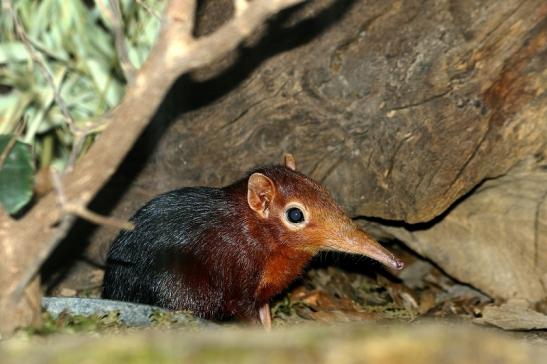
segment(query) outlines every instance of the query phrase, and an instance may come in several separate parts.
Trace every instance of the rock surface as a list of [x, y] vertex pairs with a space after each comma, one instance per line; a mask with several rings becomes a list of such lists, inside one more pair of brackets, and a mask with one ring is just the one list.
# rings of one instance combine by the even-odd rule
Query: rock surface
[[516, 300], [511, 300], [500, 306], [489, 305], [483, 308], [482, 313], [482, 317], [473, 321], [482, 324], [488, 324], [496, 326], [506, 330], [547, 330], [547, 316], [529, 308], [526, 301]]
[[[472, 1], [336, 1], [318, 0], [288, 12], [270, 24], [266, 37], [258, 34], [235, 54], [181, 81], [168, 113], [183, 113], [168, 128], [139, 175], [131, 177], [131, 188], [112, 212], [117, 216], [128, 217], [144, 202], [160, 192], [188, 185], [221, 186], [232, 182], [253, 166], [278, 162], [283, 152], [293, 152], [300, 170], [324, 184], [352, 216], [365, 216], [419, 225], [391, 232], [460, 280], [498, 298], [522, 297], [536, 302], [546, 295], [540, 282], [546, 270], [545, 196], [541, 185], [546, 170], [541, 161], [547, 154], [547, 5], [542, 0]], [[202, 1], [199, 25], [200, 33], [207, 33], [231, 13], [230, 0]], [[504, 175], [521, 160], [533, 156], [539, 161], [532, 175], [512, 180], [510, 191], [503, 187], [504, 179], [492, 180], [475, 189], [486, 180]], [[89, 255], [103, 257], [113, 234], [101, 232]], [[474, 192], [454, 209], [449, 208], [475, 188]], [[154, 139], [158, 130], [151, 130], [148, 136]]]
[[147, 305], [103, 299], [72, 297], [44, 297], [42, 300], [42, 308], [55, 319], [62, 314], [77, 315], [81, 316], [106, 315], [110, 313], [115, 312], [120, 323], [129, 326], [148, 326], [152, 325], [154, 316], [169, 313], [173, 321], [182, 323], [186, 323], [197, 325], [212, 325], [214, 324], [195, 317], [189, 313], [183, 312], [173, 312], [157, 307]]
[[533, 159], [522, 162], [503, 177], [487, 181], [478, 187], [474, 192], [457, 204], [441, 219], [434, 224], [410, 229], [406, 228], [388, 227], [383, 228], [402, 240], [418, 252], [434, 261], [447, 272], [462, 281], [471, 283], [493, 297], [502, 299], [521, 298], [534, 302], [544, 299], [547, 294], [547, 166], [545, 159], [539, 161]]
[[[139, 180], [140, 184], [159, 190], [194, 184], [224, 185], [241, 176], [242, 172], [259, 164], [277, 162], [284, 151], [294, 152], [300, 169], [326, 185], [352, 214], [416, 223], [430, 221], [485, 179], [500, 176], [524, 157], [543, 151], [547, 140], [547, 102], [545, 65], [547, 61], [547, 6], [541, 1], [446, 2], [430, 1], [351, 2], [315, 1], [292, 16], [302, 20], [284, 35], [283, 24], [272, 27], [271, 35], [242, 51], [237, 59], [217, 66], [219, 76], [214, 77], [216, 69], [196, 75], [201, 81], [190, 85], [194, 104], [205, 106], [184, 114], [168, 130]], [[262, 59], [270, 48], [271, 58]], [[215, 92], [225, 91], [215, 99]]]

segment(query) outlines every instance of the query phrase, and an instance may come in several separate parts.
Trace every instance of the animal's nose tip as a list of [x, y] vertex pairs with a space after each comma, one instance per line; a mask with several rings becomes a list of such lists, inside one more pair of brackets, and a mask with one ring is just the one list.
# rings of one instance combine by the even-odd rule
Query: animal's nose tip
[[394, 264], [396, 269], [399, 270], [403, 269], [405, 265], [404, 262], [396, 258]]

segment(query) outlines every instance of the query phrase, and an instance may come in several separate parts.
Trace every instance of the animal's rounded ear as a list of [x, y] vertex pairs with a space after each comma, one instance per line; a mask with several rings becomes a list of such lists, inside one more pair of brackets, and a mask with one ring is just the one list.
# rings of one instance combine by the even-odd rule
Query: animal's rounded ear
[[257, 212], [262, 218], [267, 218], [269, 214], [269, 206], [275, 195], [275, 187], [273, 181], [268, 177], [260, 173], [254, 173], [249, 177], [248, 184], [247, 200], [251, 209]]
[[296, 170], [296, 163], [295, 159], [293, 155], [289, 153], [285, 153], [284, 156], [284, 165], [288, 168], [292, 170]]

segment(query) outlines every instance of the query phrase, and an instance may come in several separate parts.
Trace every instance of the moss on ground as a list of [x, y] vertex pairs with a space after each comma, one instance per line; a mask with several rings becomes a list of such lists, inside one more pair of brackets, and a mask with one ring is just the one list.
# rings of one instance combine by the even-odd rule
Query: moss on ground
[[269, 334], [262, 330], [237, 327], [198, 330], [141, 330], [128, 332], [123, 335], [108, 334], [96, 336], [82, 335], [56, 335], [43, 339], [18, 337], [0, 343], [0, 355], [3, 364], [13, 364], [17, 363], [34, 364], [42, 363], [53, 364], [83, 363], [90, 364], [112, 364], [117, 363], [132, 364], [155, 363], [163, 364], [180, 363], [275, 363], [298, 362], [331, 363], [372, 363], [376, 364], [415, 363], [451, 363], [455, 364], [475, 362], [503, 364], [507, 363], [526, 364], [542, 363], [547, 354], [546, 345], [533, 345], [521, 339], [516, 339], [498, 331], [492, 331], [466, 325], [428, 323], [424, 324], [388, 325], [364, 323], [348, 325], [303, 325], [286, 328], [275, 329]]

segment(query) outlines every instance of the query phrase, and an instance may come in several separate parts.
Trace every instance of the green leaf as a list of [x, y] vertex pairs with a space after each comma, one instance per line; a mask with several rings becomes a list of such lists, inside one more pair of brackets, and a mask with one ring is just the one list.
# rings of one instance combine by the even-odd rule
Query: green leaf
[[[0, 170], [0, 202], [9, 214], [13, 214], [17, 212], [29, 202], [32, 196], [33, 182], [33, 174], [34, 170], [31, 155], [30, 146], [21, 142], [17, 141], [10, 150]], [[0, 135], [0, 155], [3, 155], [4, 150], [11, 144], [12, 135]]]
[[11, 42], [6, 42], [4, 43], [0, 43], [0, 64], [4, 64], [10, 62], [14, 62], [29, 61], [30, 57], [28, 53], [23, 44], [19, 43]]

